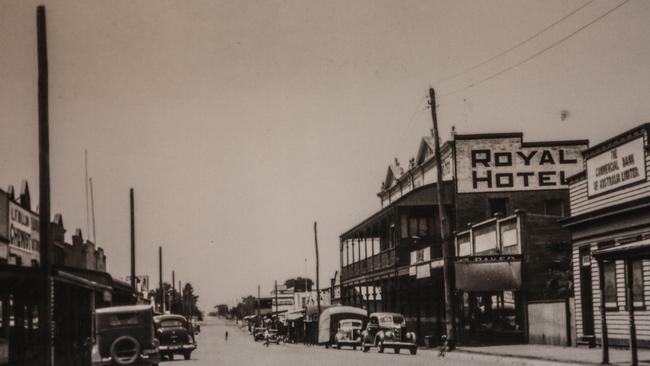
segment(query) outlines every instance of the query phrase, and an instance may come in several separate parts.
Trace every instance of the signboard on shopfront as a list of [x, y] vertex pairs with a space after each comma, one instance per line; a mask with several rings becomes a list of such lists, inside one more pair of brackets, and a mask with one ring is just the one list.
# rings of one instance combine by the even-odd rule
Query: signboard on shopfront
[[606, 193], [641, 182], [646, 181], [645, 154], [644, 137], [640, 137], [594, 156], [587, 159], [587, 172], [588, 194], [590, 197]]
[[455, 284], [457, 290], [469, 292], [484, 291], [494, 291], [515, 290], [521, 288], [521, 260], [514, 256], [502, 255], [504, 256], [488, 256], [466, 257], [456, 261], [454, 265], [455, 269]]
[[454, 143], [457, 189], [457, 193], [500, 192], [506, 191], [564, 189], [568, 187], [567, 178], [583, 170], [583, 161], [581, 152], [587, 148], [587, 144], [569, 144], [553, 143], [523, 144], [520, 137], [502, 137], [480, 138], [473, 137], [469, 138], [456, 138]]
[[39, 221], [37, 215], [23, 208], [10, 200], [9, 205], [9, 244], [10, 248], [19, 249], [15, 254], [20, 257], [25, 257], [21, 260], [23, 265], [30, 266], [32, 261], [38, 261], [39, 255], [40, 240], [39, 229]]

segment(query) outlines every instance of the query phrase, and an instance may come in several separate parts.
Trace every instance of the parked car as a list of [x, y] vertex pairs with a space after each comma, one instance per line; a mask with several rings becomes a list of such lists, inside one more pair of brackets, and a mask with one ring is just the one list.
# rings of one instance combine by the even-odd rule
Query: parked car
[[349, 306], [333, 306], [322, 311], [319, 320], [318, 342], [325, 345], [326, 347], [335, 346], [338, 350], [343, 346], [350, 346], [355, 349], [361, 345], [361, 334], [363, 330], [363, 326], [367, 321], [367, 310]]
[[160, 361], [159, 345], [154, 335], [153, 311], [150, 305], [134, 305], [103, 308], [95, 311], [95, 340], [92, 351], [92, 366], [131, 365], [158, 365]]
[[385, 348], [393, 348], [395, 353], [399, 353], [402, 348], [407, 349], [414, 355], [417, 351], [416, 336], [414, 332], [409, 332], [406, 327], [406, 323], [404, 318], [401, 314], [395, 313], [372, 313], [365, 330], [362, 335], [363, 341], [362, 348], [365, 353], [372, 347], [377, 347], [380, 353], [383, 353]]
[[262, 327], [255, 327], [253, 331], [253, 337], [255, 341], [265, 340], [264, 339], [264, 334], [266, 330], [266, 328]]
[[189, 361], [191, 354], [197, 347], [191, 327], [185, 317], [178, 315], [159, 315], [154, 318], [156, 333], [156, 337], [160, 344], [159, 349], [161, 357], [167, 357], [172, 360], [175, 354], [183, 355], [184, 359]]

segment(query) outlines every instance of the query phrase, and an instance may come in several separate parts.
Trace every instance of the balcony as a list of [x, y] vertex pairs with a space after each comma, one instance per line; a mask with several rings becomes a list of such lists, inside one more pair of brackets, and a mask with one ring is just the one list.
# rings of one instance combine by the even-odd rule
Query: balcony
[[341, 273], [341, 279], [344, 280], [359, 276], [379, 270], [394, 267], [396, 258], [395, 255], [395, 249], [391, 248], [375, 255], [343, 267]]

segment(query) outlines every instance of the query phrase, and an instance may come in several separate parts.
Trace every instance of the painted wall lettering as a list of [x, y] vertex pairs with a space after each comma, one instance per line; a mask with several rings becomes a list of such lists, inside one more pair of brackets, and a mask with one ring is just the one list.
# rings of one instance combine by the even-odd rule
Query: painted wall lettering
[[581, 171], [583, 164], [581, 152], [587, 148], [587, 144], [570, 144], [564, 145], [560, 143], [547, 146], [523, 146], [520, 137], [481, 139], [471, 138], [465, 139], [461, 138], [455, 140], [455, 150], [457, 185], [458, 193], [558, 189], [568, 188], [566, 178]]

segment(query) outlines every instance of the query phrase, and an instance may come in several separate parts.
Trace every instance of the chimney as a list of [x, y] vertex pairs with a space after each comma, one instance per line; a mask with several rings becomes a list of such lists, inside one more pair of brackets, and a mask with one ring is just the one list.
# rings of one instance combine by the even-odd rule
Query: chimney
[[78, 228], [74, 230], [76, 231], [72, 237], [73, 246], [77, 247], [83, 245], [83, 239], [82, 232], [80, 228]]

